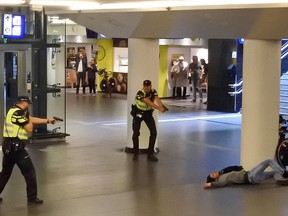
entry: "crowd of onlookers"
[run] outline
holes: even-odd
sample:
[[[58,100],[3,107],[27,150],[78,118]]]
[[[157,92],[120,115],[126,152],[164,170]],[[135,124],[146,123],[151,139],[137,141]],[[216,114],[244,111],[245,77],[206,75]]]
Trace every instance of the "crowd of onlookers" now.
[[[172,82],[172,97],[179,99],[186,99],[187,95],[187,88],[192,85],[191,91],[193,92],[193,97],[192,102],[196,102],[197,96],[196,98],[197,91],[199,95],[200,102],[203,102],[203,98],[202,89],[204,89],[207,93],[208,77],[208,65],[203,58],[198,61],[198,58],[195,54],[192,58],[192,62],[189,64],[185,61],[183,56],[181,56],[177,59],[173,59],[171,63],[171,67],[170,71]]]

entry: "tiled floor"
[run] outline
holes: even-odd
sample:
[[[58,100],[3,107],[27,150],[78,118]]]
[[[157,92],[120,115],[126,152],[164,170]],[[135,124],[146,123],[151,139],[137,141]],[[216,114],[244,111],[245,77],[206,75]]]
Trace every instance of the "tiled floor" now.
[[[124,96],[115,95],[110,99],[99,93],[96,97],[78,95],[69,93],[67,99],[67,125],[68,131],[71,135],[65,143],[32,144],[28,147],[37,172],[39,191],[39,197],[43,198],[45,203],[41,206],[30,208],[26,206],[25,182],[17,167],[2,195],[4,200],[0,207],[0,216],[17,216],[35,215],[48,216],[184,216],[208,216],[213,215],[230,216],[287,215],[288,207],[286,202],[288,187],[278,187],[272,181],[256,186],[237,186],[211,190],[204,190],[202,186],[208,173],[213,170],[217,170],[225,166],[239,163],[240,152],[241,115],[225,113],[207,112],[204,105],[199,103],[194,104],[189,100],[163,100],[171,111],[159,115],[158,142],[160,150],[158,163],[148,162],[145,155],[140,155],[140,161],[131,161],[132,155],[123,152],[127,138],[127,103]]]

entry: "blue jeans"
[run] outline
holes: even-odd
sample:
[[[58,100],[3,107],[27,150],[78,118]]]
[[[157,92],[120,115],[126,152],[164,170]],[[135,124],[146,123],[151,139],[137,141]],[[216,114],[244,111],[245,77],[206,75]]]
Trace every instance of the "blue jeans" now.
[[[275,180],[279,180],[284,179],[283,175],[284,171],[284,169],[278,165],[278,163],[273,160],[269,159],[262,162],[251,170],[249,171],[248,172],[248,178],[250,183],[255,184],[259,183],[267,179],[275,177],[274,178]],[[265,171],[267,167],[271,167],[272,169],[272,171],[266,172]]]

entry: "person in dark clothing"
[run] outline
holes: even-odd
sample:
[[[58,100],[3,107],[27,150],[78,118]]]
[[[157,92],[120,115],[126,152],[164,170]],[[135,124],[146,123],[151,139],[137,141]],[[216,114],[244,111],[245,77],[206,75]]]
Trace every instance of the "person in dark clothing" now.
[[[143,83],[143,89],[138,91],[135,99],[135,103],[134,107],[131,112],[131,114],[133,117],[133,121],[132,125],[133,133],[132,137],[133,143],[133,149],[134,153],[133,160],[138,160],[139,148],[139,143],[140,129],[142,121],[144,121],[149,129],[150,132],[149,143],[147,160],[156,162],[159,160],[154,155],[154,148],[157,135],[157,132],[154,118],[153,117],[153,113],[154,109],[158,109],[161,113],[166,111],[160,99],[159,99],[157,91],[154,89],[152,89],[151,81],[146,79]],[[157,105],[153,102],[156,101]]]
[[[97,68],[95,64],[91,59],[88,63],[88,66],[86,70],[86,76],[88,80],[89,91],[91,95],[93,92],[93,96],[95,96],[96,92],[95,85],[96,87],[95,81],[96,83],[96,76]]]
[[[257,184],[262,182],[267,179],[274,178],[277,184],[284,186],[288,185],[288,172],[284,169],[278,165],[279,164],[273,160],[269,159],[265,160],[249,171],[245,171],[242,166],[233,166],[227,167],[218,172],[213,172],[207,176],[207,181],[204,185],[204,189],[206,189],[218,187],[222,187],[233,184]],[[268,167],[272,168],[272,171],[265,171]]]
[[[32,132],[34,124],[47,124],[51,123],[54,124],[56,120],[52,118],[53,119],[46,119],[34,117],[30,116],[28,110],[29,106],[31,103],[30,99],[26,96],[19,96],[16,103],[8,112],[5,119],[3,131],[3,142],[2,147],[3,155],[2,170],[0,174],[0,195],[5,187],[12,173],[13,168],[15,164],[18,166],[21,172],[25,179],[27,187],[26,186],[27,194],[27,205],[38,205],[43,203],[43,201],[37,197],[37,188],[36,175],[34,167],[31,159],[28,153],[25,149],[25,147],[28,142],[28,135]],[[1,197],[0,201],[2,201]]]
[[[201,103],[203,102],[203,98],[201,85],[200,80],[200,72],[201,66],[199,62],[198,61],[198,57],[194,55],[192,58],[192,64],[191,62],[189,66],[189,70],[190,72],[192,77],[193,93],[193,97],[192,102],[196,102],[196,93],[198,90],[199,94],[200,101]]]
[[[172,88],[172,98],[176,98],[176,80],[177,78],[175,73],[177,72],[178,66],[176,70],[176,65],[178,64],[177,59],[173,59],[171,63],[170,74],[171,72]]]
[[[200,59],[200,63],[202,68],[202,82],[206,82],[205,85],[207,98],[208,100],[208,65],[205,60],[206,59]],[[204,103],[203,101],[203,104],[207,104],[207,99]]]
[[[83,54],[84,53],[79,53],[79,55],[76,59],[75,70],[76,68],[77,82],[76,92],[77,96],[79,93],[80,83],[80,81],[83,89],[83,95],[85,95],[85,89],[86,85],[85,81],[86,77],[87,59]]]

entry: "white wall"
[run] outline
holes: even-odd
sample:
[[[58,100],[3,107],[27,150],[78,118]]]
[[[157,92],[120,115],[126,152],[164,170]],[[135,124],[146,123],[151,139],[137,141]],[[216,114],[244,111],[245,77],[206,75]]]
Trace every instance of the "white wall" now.
[[[208,49],[206,48],[195,48],[187,47],[181,46],[183,47],[169,47],[168,50],[168,62],[167,81],[168,79],[167,97],[172,96],[172,92],[173,88],[172,82],[170,78],[170,74],[169,72],[171,67],[172,55],[175,54],[180,54],[184,56],[184,60],[188,62],[189,65],[192,61],[191,60],[193,55],[197,55],[200,61],[201,58],[205,59],[206,63],[208,63]],[[190,88],[187,88],[187,93],[189,96],[190,92]]]
[[[169,47],[168,50],[168,65],[167,78],[168,82],[167,95],[168,97],[172,96],[173,84],[171,80],[170,73],[170,71],[169,73],[171,67],[172,55],[175,54],[179,54],[183,55],[185,62],[186,60],[189,64],[191,57],[191,48],[189,47]],[[190,94],[190,88],[187,88],[187,94]]]
[[[208,49],[204,48],[191,48],[191,59],[193,55],[199,56],[198,57],[199,61],[201,60],[199,59],[203,59],[207,62],[205,63],[208,63]]]

